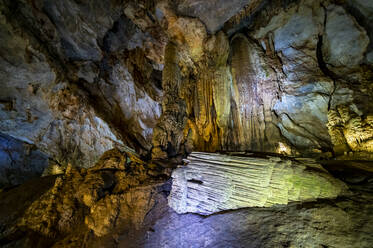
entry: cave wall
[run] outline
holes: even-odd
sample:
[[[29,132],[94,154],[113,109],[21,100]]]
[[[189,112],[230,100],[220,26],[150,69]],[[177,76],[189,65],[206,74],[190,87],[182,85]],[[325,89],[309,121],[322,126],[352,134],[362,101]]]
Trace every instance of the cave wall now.
[[[185,127],[176,134],[155,134],[153,141],[163,136],[167,142],[155,143],[156,149],[152,157],[166,157],[165,152],[175,150],[182,154],[189,150],[208,151],[255,151],[294,154],[321,154],[325,156],[351,156],[355,158],[370,159],[372,146],[372,102],[372,65],[370,58],[372,49],[370,39],[372,30],[367,22],[371,8],[352,1],[337,3],[330,1],[295,1],[284,4],[279,0],[270,5],[265,5],[250,22],[242,19],[248,25],[229,38],[223,31],[210,35],[202,22],[195,18],[177,16],[170,6],[164,4],[159,6],[167,23],[166,30],[171,42],[176,49],[178,67],[170,67],[165,57],[165,70],[180,70],[182,75],[172,79],[179,85],[171,90],[173,94],[184,100],[180,103],[186,106],[186,121],[182,118],[178,124]],[[177,144],[172,142],[172,137],[177,137]],[[168,103],[163,101],[163,109],[167,108]],[[191,13],[203,20],[196,12]],[[179,94],[174,93],[175,89],[179,89]],[[164,94],[169,94],[168,90],[164,89]],[[182,116],[183,112],[175,111]]]
[[[23,142],[11,137],[11,136],[0,133],[0,165],[1,163],[0,172],[0,186],[1,188],[20,184],[32,178],[36,178],[41,176],[44,170],[48,167],[49,163],[48,155],[42,152],[34,145],[24,142]]]
[[[166,1],[2,0],[0,7],[0,245],[7,247],[114,247],[345,247],[372,247],[372,162],[363,161],[320,160],[323,166],[310,159],[259,154],[243,153],[237,151],[253,151],[305,155],[335,156],[340,159],[372,159],[373,136],[372,91],[373,36],[372,27],[373,5],[363,0],[329,1],[292,0],[254,1],[188,0]],[[193,152],[177,169],[171,166],[192,151],[216,152],[221,151],[238,156]],[[153,159],[163,158],[168,161],[144,161],[151,154]],[[43,173],[57,175],[37,178]],[[217,15],[210,15],[218,4]]]
[[[0,132],[37,147],[59,165],[92,166],[103,152],[114,147],[130,147],[145,157],[161,158],[182,157],[192,151],[259,151],[292,154],[317,154],[370,159],[372,148],[372,93],[372,3],[357,0],[333,1],[256,1],[207,2],[203,1],[118,1],[110,0],[89,2],[73,0],[59,2],[51,1],[3,0],[1,4],[1,59]],[[218,15],[209,15],[213,5],[219,5]]]
[[[77,166],[92,167],[102,153],[114,147],[128,146],[142,153],[146,153],[152,146],[152,130],[161,113],[160,99],[162,95],[161,86],[161,74],[163,55],[162,40],[153,38],[153,34],[162,36],[161,32],[156,33],[153,26],[139,28],[125,13],[132,17],[135,2],[105,1],[5,1],[0,2],[1,21],[0,36],[0,84],[2,89],[0,93],[0,132],[27,144],[34,145],[48,156],[59,166],[70,163]],[[8,163],[0,165],[7,167]]]

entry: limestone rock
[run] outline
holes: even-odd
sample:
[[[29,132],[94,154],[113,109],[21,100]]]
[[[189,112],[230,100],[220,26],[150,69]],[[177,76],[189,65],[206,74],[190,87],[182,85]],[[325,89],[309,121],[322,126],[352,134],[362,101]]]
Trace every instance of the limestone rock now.
[[[366,52],[369,42],[369,38],[366,32],[356,21],[352,16],[349,16],[343,8],[339,6],[330,6],[327,11],[327,15],[325,31],[325,38],[323,46],[325,57],[325,62],[335,67],[345,66],[348,67],[353,67],[361,64],[364,58],[364,53]]]
[[[110,1],[98,1],[91,5],[83,4],[78,2],[72,1],[57,2],[53,1],[45,1],[44,7],[48,16],[56,26],[59,35],[61,40],[61,46],[65,56],[69,59],[74,60],[84,60],[99,61],[102,57],[100,46],[100,42],[102,44],[105,33],[111,28],[115,20],[117,20],[121,15],[119,6]],[[102,18],[97,18],[98,15]]]
[[[183,150],[181,147],[184,141],[184,136],[183,129],[186,124],[185,111],[185,101],[180,97],[181,79],[181,73],[178,64],[180,58],[177,48],[174,43],[169,43],[166,48],[165,55],[165,66],[163,72],[162,87],[166,94],[162,101],[163,113],[157,127],[156,126],[153,142],[154,147],[152,151],[152,158],[167,158],[167,156],[173,157],[179,154]]]
[[[342,197],[331,201],[327,200],[320,200],[315,202],[301,203],[295,203],[284,206],[276,206],[268,208],[250,208],[228,211],[208,216],[203,216],[196,214],[178,214],[172,210],[166,211],[158,221],[151,227],[155,232],[150,232],[142,242],[138,241],[137,245],[145,243],[144,247],[155,248],[164,246],[185,248],[190,247],[233,247],[237,248],[244,247],[260,248],[285,247],[336,247],[369,248],[373,240],[371,233],[373,229],[372,218],[373,200],[371,190],[365,191],[368,187],[365,183],[356,193],[353,197]]]
[[[343,154],[343,153],[352,151],[355,152],[371,153],[373,150],[373,145],[372,141],[373,135],[373,115],[363,116],[361,113],[356,107],[355,105],[348,106],[344,105],[338,105],[335,111],[334,109],[329,111],[328,116],[329,120],[328,125],[329,131],[331,135],[335,151],[339,155]]]
[[[368,31],[367,34],[369,37],[370,42],[368,48],[366,55],[366,62],[372,65],[373,61],[373,45],[371,41],[373,40],[373,32],[369,32],[369,30],[373,30],[373,23],[372,25],[373,17],[373,6],[372,2],[368,1],[358,0],[349,0],[348,2],[347,0],[347,5],[350,11],[350,12],[354,13],[354,17],[358,20],[359,25],[360,25],[365,28],[364,29]]]
[[[17,236],[21,229],[29,233],[23,242],[32,242],[36,237],[40,238],[38,247],[50,246],[60,241],[61,247],[66,246],[65,242],[79,246],[83,245],[87,240],[78,238],[88,232],[92,232],[97,239],[108,235],[112,237],[121,232],[135,232],[141,229],[146,215],[155,204],[155,199],[162,189],[158,188],[164,181],[166,176],[163,169],[153,164],[144,163],[136,154],[122,152],[115,149],[105,153],[96,165],[88,170],[77,167],[68,167],[63,175],[56,177],[46,177],[30,183],[32,189],[34,183],[39,183],[39,192],[35,193],[36,197],[31,200],[29,196],[22,194],[17,195],[28,199],[23,205],[11,195],[5,193],[3,200],[12,206],[18,202],[20,211],[10,216],[0,216],[0,223],[1,227],[13,225],[12,229],[0,233],[0,239],[4,240],[13,235]],[[0,204],[0,208],[5,211],[3,204]],[[25,190],[21,188],[21,193]]]
[[[159,89],[161,72],[153,68],[158,68],[160,59],[150,55],[155,40],[147,31],[142,31],[129,19],[123,15],[124,5],[110,0],[103,2],[70,1],[58,3],[51,1],[42,1],[34,4],[21,0],[16,2],[4,1],[1,5],[1,52],[0,67],[3,72],[0,77],[2,89],[0,93],[0,131],[13,137],[34,145],[49,156],[60,165],[65,166],[69,163],[91,167],[105,151],[124,144],[146,154],[151,149],[152,133],[161,112],[160,103],[161,90]],[[157,53],[162,53],[163,49],[157,49]]]
[[[125,167],[126,174],[122,169],[107,169],[101,166],[111,164],[110,168],[118,168],[128,155],[115,150],[107,153],[95,169],[88,170],[76,168],[69,168],[62,177],[43,177],[20,186],[0,192],[0,240],[5,247],[113,247],[117,246],[130,248],[143,247],[228,247],[279,247],[283,246],[298,247],[342,247],[371,248],[373,226],[371,221],[373,206],[372,181],[372,169],[368,167],[359,173],[364,176],[363,180],[355,181],[348,185],[350,192],[348,196],[334,199],[319,199],[314,201],[296,202],[268,207],[254,207],[221,212],[207,216],[192,213],[180,214],[168,207],[167,198],[172,183],[163,184],[165,179],[149,178],[136,184],[137,175],[144,175],[137,169],[141,162],[134,163],[132,168]],[[89,188],[96,183],[98,196],[89,207],[83,203],[80,193],[83,188]],[[344,171],[350,176],[365,166],[357,162],[354,171],[347,171],[343,161],[332,161],[337,171]],[[326,183],[330,175],[318,166],[312,164],[304,173],[323,175]],[[112,190],[119,184],[127,184],[132,176],[130,187],[123,191]],[[143,163],[147,175],[154,168]],[[293,161],[301,169],[306,165]],[[312,160],[302,160],[307,165],[311,165]],[[120,172],[124,177],[112,176]]]
[[[224,24],[227,21],[233,16],[238,13],[241,9],[247,5],[253,4],[254,0],[247,1],[245,0],[235,0],[231,1],[217,0],[211,1],[189,0],[182,0],[177,2],[177,11],[182,15],[196,17],[200,19],[206,26],[207,30],[211,33],[214,33],[220,29]]]
[[[188,165],[180,167],[172,172],[173,183],[168,205],[178,213],[196,213],[207,215],[222,211],[250,207],[268,207],[279,204],[286,204],[296,201],[311,201],[320,198],[333,198],[346,193],[347,187],[343,182],[336,179],[318,164],[311,160],[304,159],[286,160],[278,158],[261,158],[239,157],[208,153],[199,153],[195,152],[188,156]]]
[[[7,135],[0,133],[0,187],[17,185],[36,177],[40,177],[43,171],[49,164],[48,157],[46,154],[37,149],[34,145],[23,142],[19,140],[13,138]]]

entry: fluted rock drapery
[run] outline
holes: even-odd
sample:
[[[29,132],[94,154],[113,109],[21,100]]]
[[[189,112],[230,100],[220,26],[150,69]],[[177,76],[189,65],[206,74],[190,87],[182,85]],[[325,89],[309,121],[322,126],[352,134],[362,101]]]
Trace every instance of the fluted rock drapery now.
[[[320,198],[334,198],[344,193],[347,188],[345,184],[332,176],[320,165],[310,159],[298,158],[293,160],[276,157],[261,158],[232,156],[212,153],[193,152],[188,158],[189,165],[180,167],[172,173],[173,183],[171,193],[168,199],[169,206],[179,213],[198,213],[204,215],[212,214],[220,211],[250,207],[269,207],[278,204],[285,204],[296,201],[308,201]]]

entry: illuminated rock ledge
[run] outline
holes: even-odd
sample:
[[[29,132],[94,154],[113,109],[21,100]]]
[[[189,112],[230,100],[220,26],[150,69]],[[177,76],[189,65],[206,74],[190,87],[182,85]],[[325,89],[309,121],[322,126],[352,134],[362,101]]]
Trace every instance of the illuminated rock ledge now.
[[[187,159],[188,165],[177,168],[172,174],[173,182],[171,193],[168,199],[169,206],[179,213],[196,213],[204,215],[212,214],[220,211],[250,207],[269,207],[278,204],[285,204],[296,201],[310,201],[319,198],[334,198],[346,192],[348,188],[344,183],[330,175],[324,168],[313,160],[300,158],[290,160],[276,157],[262,158],[230,156],[221,154],[193,152]]]

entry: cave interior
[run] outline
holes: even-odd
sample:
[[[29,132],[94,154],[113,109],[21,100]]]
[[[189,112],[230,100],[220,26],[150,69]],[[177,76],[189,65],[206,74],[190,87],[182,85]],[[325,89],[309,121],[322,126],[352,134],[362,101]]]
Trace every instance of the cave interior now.
[[[373,0],[365,0],[58,0],[0,0],[0,247],[44,247],[251,248],[345,248],[373,248]]]

